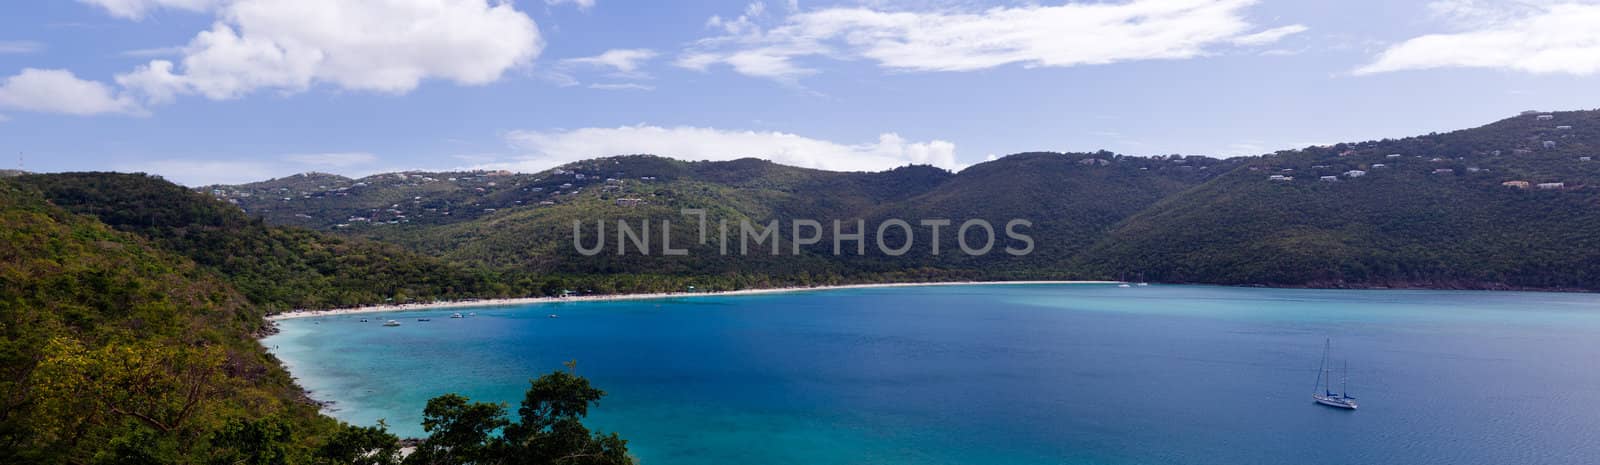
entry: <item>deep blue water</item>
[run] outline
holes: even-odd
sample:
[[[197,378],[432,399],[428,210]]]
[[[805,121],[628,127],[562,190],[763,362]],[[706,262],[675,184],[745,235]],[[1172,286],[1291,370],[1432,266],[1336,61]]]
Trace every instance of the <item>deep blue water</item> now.
[[[515,405],[530,379],[576,358],[579,372],[608,392],[588,424],[621,434],[646,465],[737,463],[784,464],[1453,464],[1600,464],[1600,296],[1550,293],[1298,290],[1176,286],[1122,288],[1106,285],[986,285],[868,289],[637,301],[568,303],[474,309],[474,318],[448,319],[451,310],[367,315],[283,320],[281,333],[265,342],[318,399],[336,401],[332,415],[362,425],[384,418],[401,435],[421,435],[420,412],[427,398],[449,392]],[[1349,360],[1352,390],[1362,408],[1353,413],[1314,405],[1310,398],[1325,338],[1332,337],[1335,360]],[[392,329],[377,325],[390,317],[405,323]]]

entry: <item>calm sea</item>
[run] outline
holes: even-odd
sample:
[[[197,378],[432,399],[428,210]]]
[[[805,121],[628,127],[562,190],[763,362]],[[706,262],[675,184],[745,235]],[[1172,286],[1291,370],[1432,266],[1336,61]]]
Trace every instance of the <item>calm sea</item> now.
[[[823,291],[765,295],[554,304],[469,309],[477,316],[450,320],[451,310],[381,314],[282,321],[282,333],[265,341],[316,398],[335,401],[331,415],[361,425],[384,419],[400,435],[421,435],[420,412],[427,398],[450,392],[515,405],[530,379],[576,359],[578,372],[609,393],[587,423],[622,435],[644,464],[1357,464],[1600,464],[1600,296],[1552,293],[1298,290],[1182,286],[1118,287],[1107,285],[976,285]],[[1326,337],[1333,340],[1333,360],[1349,363],[1350,391],[1362,402],[1360,411],[1341,411],[1313,404],[1310,398]],[[379,327],[384,318],[401,320],[401,327]]]

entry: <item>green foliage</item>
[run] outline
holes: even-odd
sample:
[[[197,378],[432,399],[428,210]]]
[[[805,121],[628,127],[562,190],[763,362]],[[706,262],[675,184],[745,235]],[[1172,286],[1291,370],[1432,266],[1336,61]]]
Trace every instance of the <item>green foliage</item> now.
[[[505,289],[491,273],[442,262],[390,245],[337,237],[298,228],[271,226],[250,218],[234,206],[156,178],[135,174],[99,173],[70,173],[22,176],[14,181],[39,189],[53,203],[76,213],[91,215],[114,228],[143,236],[156,246],[187,257],[222,276],[259,307],[271,311],[341,307],[385,303],[502,296]]]
[[[226,283],[189,260],[150,245],[143,239],[49,205],[37,192],[0,181],[0,293],[0,463],[153,464],[397,464],[398,440],[381,427],[337,425],[300,399],[300,391],[253,337],[261,328],[261,314]],[[532,422],[510,423],[504,407],[447,395],[428,402],[426,428],[431,434],[409,463],[627,463],[625,443],[614,435],[592,435],[578,421],[602,394],[582,379],[561,372],[535,381],[523,410]]]
[[[424,427],[431,435],[403,462],[408,465],[504,464],[550,465],[565,464],[592,465],[629,465],[634,462],[628,454],[625,441],[616,435],[591,432],[581,422],[591,405],[596,404],[605,393],[592,387],[586,379],[558,370],[532,381],[519,410],[519,421],[507,421],[504,405],[471,402],[466,398],[452,393],[429,400],[425,413]]]
[[[261,313],[228,284],[189,260],[151,246],[144,240],[48,204],[37,192],[0,181],[0,351],[0,463],[204,463],[209,455],[207,439],[231,420],[277,415],[309,432],[329,427],[331,420],[316,415],[314,408],[299,401],[299,389],[251,337],[262,328]]]
[[[212,449],[210,463],[214,465],[285,465],[302,462],[297,457],[304,454],[293,441],[294,436],[293,425],[276,416],[253,420],[233,419],[213,434],[211,441]]]
[[[1578,160],[1600,147],[1600,112],[1561,112],[1553,123],[1525,115],[1475,129],[1403,139],[1365,142],[1289,151],[1251,160],[1249,165],[1129,218],[1076,261],[1075,266],[1107,276],[1137,272],[1159,281],[1335,287],[1368,287],[1600,289],[1600,203],[1600,164]],[[1566,183],[1563,189],[1518,189],[1501,183],[1518,180]],[[1533,149],[1547,137],[1563,141],[1557,150]],[[1269,181],[1271,174],[1291,175],[1294,181]],[[1357,168],[1367,173],[1354,179],[1341,174]],[[1552,124],[1573,125],[1573,130],[1553,131]],[[1340,176],[1337,182],[1320,181],[1320,176]]]
[[[269,194],[285,189],[283,180],[244,186],[214,186],[210,189],[273,222],[301,224],[397,244],[451,261],[496,270],[511,294],[554,295],[565,288],[583,293],[650,292],[844,284],[866,282],[1084,277],[1081,271],[1066,267],[1068,258],[1088,247],[1116,223],[1166,197],[1218,176],[1241,163],[1200,157],[1129,157],[1100,153],[1022,153],[953,173],[927,166],[910,166],[878,173],[842,173],[791,167],[754,159],[719,162],[685,162],[650,156],[611,157],[579,162],[537,174],[412,173],[371,176],[341,187],[318,180],[319,186],[333,189],[296,192],[286,198]],[[954,225],[940,232],[938,256],[928,253],[934,241],[926,228],[918,226],[914,253],[894,258],[869,245],[865,256],[833,255],[831,220],[876,224],[886,219],[986,219],[1001,228],[1011,218],[1031,219],[1037,251],[1021,259],[997,250],[1021,244],[999,233],[996,253],[974,258],[958,252]],[[737,228],[743,220],[762,225],[779,220],[779,257],[758,251],[741,256]],[[655,254],[617,254],[617,221],[637,227],[648,221]],[[825,240],[791,256],[790,229],[795,218],[824,221]],[[599,222],[605,224],[606,251],[586,257],[573,248],[573,223],[581,224],[587,242],[594,242]],[[688,256],[661,256],[662,221],[672,221],[671,244],[689,249]],[[708,242],[702,243],[696,220],[679,214],[682,209],[706,209]],[[718,222],[730,224],[729,255],[719,249]],[[887,242],[899,244],[903,239],[897,230],[887,235]],[[617,205],[625,197],[644,201],[638,206]],[[339,225],[352,217],[373,220]],[[311,188],[297,181],[294,188]]]
[[[399,462],[399,443],[397,437],[387,432],[381,420],[379,425],[374,427],[363,427],[351,425],[343,425],[321,446],[315,452],[317,459],[315,463],[324,464],[375,465],[391,465]]]

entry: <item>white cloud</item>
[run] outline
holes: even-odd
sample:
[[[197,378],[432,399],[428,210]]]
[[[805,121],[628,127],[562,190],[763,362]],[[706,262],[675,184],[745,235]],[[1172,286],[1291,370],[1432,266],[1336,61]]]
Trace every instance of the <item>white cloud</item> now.
[[[183,47],[174,46],[170,47],[158,47],[127,50],[119,53],[120,56],[138,58],[163,57],[181,57],[184,51]]]
[[[509,69],[529,65],[544,47],[536,23],[509,3],[480,0],[370,0],[361,2],[313,0],[236,0],[219,8],[218,20],[184,46],[182,61],[154,60],[129,73],[117,76],[117,82],[159,103],[181,94],[200,94],[212,99],[234,99],[264,88],[290,94],[303,91],[320,82],[346,89],[392,93],[408,93],[426,79],[444,79],[468,86],[495,82]]]
[[[1143,60],[1192,58],[1206,54],[1216,47],[1265,45],[1306,28],[1297,24],[1256,32],[1243,13],[1256,0],[1135,0],[1123,3],[1069,3],[1053,6],[1030,5],[992,8],[978,12],[957,12],[945,9],[922,12],[893,12],[862,8],[832,8],[792,14],[776,27],[763,31],[748,13],[732,21],[713,16],[706,25],[723,29],[728,34],[700,40],[676,60],[680,67],[701,70],[719,62],[742,74],[787,80],[817,72],[794,62],[800,58],[870,59],[885,68],[898,71],[973,71],[1008,65],[1035,67],[1063,67]]]
[[[587,10],[591,8],[595,5],[595,0],[545,0],[546,5],[557,6],[565,4],[572,4],[581,10]]]
[[[113,168],[120,171],[134,171],[156,174],[177,183],[189,186],[248,183],[312,171],[334,171],[347,176],[361,176],[377,171],[374,165],[379,159],[376,155],[364,152],[331,152],[321,153],[291,154],[274,157],[264,157],[249,159],[163,159],[120,164]]]
[[[876,141],[858,144],[844,144],[787,133],[770,131],[741,131],[694,127],[666,127],[638,125],[612,128],[589,128],[555,131],[514,131],[506,135],[509,144],[527,154],[516,160],[485,164],[479,167],[534,172],[571,162],[603,156],[627,154],[653,154],[688,160],[728,160],[747,157],[761,158],[788,165],[838,171],[872,171],[889,169],[910,164],[927,164],[954,170],[963,167],[955,160],[955,145],[946,141],[911,142],[893,133],[881,134]]]
[[[56,113],[85,116],[90,115],[118,113],[125,114],[142,114],[143,110],[130,98],[114,95],[109,87],[99,82],[80,79],[68,70],[49,70],[26,68],[16,75],[10,77],[0,84],[0,107],[46,113]]]
[[[1600,5],[1579,3],[1545,4],[1519,4],[1496,9],[1481,2],[1435,2],[1434,8],[1437,13],[1468,24],[1471,29],[1463,32],[1423,35],[1386,48],[1372,63],[1354,70],[1354,74],[1363,75],[1395,71],[1446,68],[1492,68],[1542,74],[1561,73],[1584,76],[1600,73]]]
[[[632,83],[595,83],[587,86],[588,88],[600,90],[621,90],[644,91],[650,91],[655,89],[654,86]]]
[[[365,152],[332,152],[328,153],[298,154],[285,155],[283,159],[296,164],[321,167],[340,168],[370,164],[376,162],[378,158],[373,154]]]
[[[1287,36],[1307,31],[1309,28],[1303,25],[1297,24],[1270,29],[1256,33],[1237,37],[1231,40],[1234,44],[1249,46],[1253,46],[1264,45],[1274,43]]]
[[[45,44],[34,41],[0,41],[0,55],[7,54],[28,54],[40,52],[45,48]]]
[[[565,59],[560,62],[566,65],[591,66],[609,68],[621,73],[636,73],[644,62],[656,57],[658,53],[649,49],[612,49],[595,56]]]
[[[98,6],[113,16],[135,20],[142,20],[150,12],[161,9],[172,9],[196,12],[210,9],[221,3],[223,0],[79,0],[80,2]]]

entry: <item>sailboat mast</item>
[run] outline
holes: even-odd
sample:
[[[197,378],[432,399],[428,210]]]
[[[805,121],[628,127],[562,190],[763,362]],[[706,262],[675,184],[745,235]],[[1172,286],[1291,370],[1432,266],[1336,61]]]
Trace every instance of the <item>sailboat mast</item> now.
[[[1346,360],[1343,365],[1343,373],[1341,385],[1341,396],[1348,396],[1348,361]]]
[[[1329,355],[1329,351],[1331,347],[1331,338],[1325,341],[1325,350],[1319,368],[1319,372],[1314,392],[1321,393],[1328,393],[1328,386],[1331,382],[1327,365]]]

